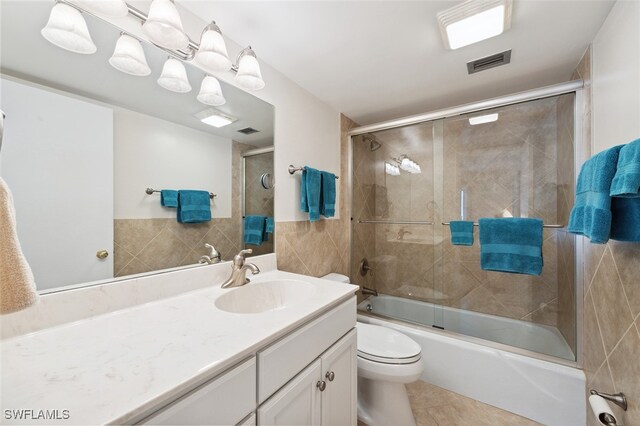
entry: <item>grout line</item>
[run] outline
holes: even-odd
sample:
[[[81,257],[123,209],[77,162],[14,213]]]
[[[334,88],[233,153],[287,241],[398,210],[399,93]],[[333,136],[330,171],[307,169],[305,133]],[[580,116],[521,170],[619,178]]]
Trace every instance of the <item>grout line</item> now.
[[[605,244],[605,249],[602,254],[599,260],[598,260],[596,268],[595,267],[593,275],[591,278],[587,286],[587,291],[589,291],[590,290],[592,285],[599,270],[604,257],[608,248],[608,243],[606,246]],[[588,241],[587,241],[586,237],[583,237],[583,245],[588,243],[589,244],[593,244]]]
[[[633,310],[631,307],[628,296],[627,297],[625,286],[620,274],[615,258],[611,249],[609,245],[608,246],[608,247],[611,253],[612,259],[617,276],[619,280],[623,295],[627,303],[627,307],[629,308],[629,312],[631,313],[632,323],[633,321],[634,315]]]
[[[598,335],[600,343],[601,343],[605,359],[605,362],[608,357],[608,356],[605,344],[604,345],[604,340],[602,336],[602,332],[596,309],[594,300],[593,299],[593,295],[592,292],[589,296],[592,306],[594,315],[596,320],[596,324],[598,328]]]

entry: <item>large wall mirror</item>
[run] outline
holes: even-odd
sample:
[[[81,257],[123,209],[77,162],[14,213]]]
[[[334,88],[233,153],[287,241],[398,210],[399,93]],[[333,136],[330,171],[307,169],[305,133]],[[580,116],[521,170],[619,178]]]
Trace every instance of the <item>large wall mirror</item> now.
[[[273,251],[273,233],[265,233],[263,240],[245,244],[243,216],[273,217],[273,135],[274,111],[271,105],[231,85],[220,82],[226,103],[215,108],[198,102],[197,97],[205,72],[185,62],[187,77],[193,89],[188,93],[174,93],[156,84],[168,54],[148,43],[141,43],[152,74],[144,77],[125,74],[108,64],[121,31],[105,21],[83,13],[98,52],[92,55],[77,54],[58,48],[44,39],[40,32],[47,22],[54,1],[2,1],[0,65],[1,90],[0,107],[6,114],[0,164],[0,174],[13,192],[20,242],[35,275],[38,290],[46,292],[78,284],[91,283],[172,268],[196,265],[211,251],[204,244],[214,245],[223,260],[229,260],[242,248],[253,248],[256,255]],[[195,223],[179,223],[176,208],[162,206],[160,192],[147,193],[147,189],[184,191],[191,190],[206,191],[216,195],[210,201],[211,220]],[[232,119],[231,123],[217,128],[200,120],[204,116],[221,115]]]

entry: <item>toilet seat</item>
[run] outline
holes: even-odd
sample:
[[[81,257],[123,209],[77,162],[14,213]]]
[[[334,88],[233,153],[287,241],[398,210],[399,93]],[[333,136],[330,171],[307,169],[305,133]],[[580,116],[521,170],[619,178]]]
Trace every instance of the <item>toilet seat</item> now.
[[[411,364],[421,360],[421,347],[409,337],[389,328],[358,322],[356,326],[358,331],[357,346],[357,353],[359,357],[373,362],[388,364]]]

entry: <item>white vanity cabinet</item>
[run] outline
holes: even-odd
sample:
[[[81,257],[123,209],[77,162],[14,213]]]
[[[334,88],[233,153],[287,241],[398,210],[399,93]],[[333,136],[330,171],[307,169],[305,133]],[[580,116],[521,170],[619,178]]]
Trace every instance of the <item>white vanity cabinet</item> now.
[[[355,328],[336,343],[258,408],[258,425],[355,425],[357,413],[357,389],[356,356],[357,346]]]

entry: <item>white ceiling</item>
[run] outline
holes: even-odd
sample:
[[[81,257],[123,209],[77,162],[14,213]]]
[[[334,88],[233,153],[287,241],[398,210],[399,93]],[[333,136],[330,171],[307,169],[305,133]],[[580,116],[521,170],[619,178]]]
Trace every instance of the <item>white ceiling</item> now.
[[[588,45],[593,39],[614,3],[610,0],[566,0],[560,1],[514,0],[512,25],[510,30],[500,36],[453,51],[444,49],[436,21],[436,13],[459,3],[450,1],[251,1],[177,0],[180,4],[207,21],[215,19],[225,35],[242,45],[251,44],[258,56],[317,97],[361,124],[367,124],[512,93],[568,80]],[[467,74],[465,62],[512,48],[511,64],[472,75]]]

